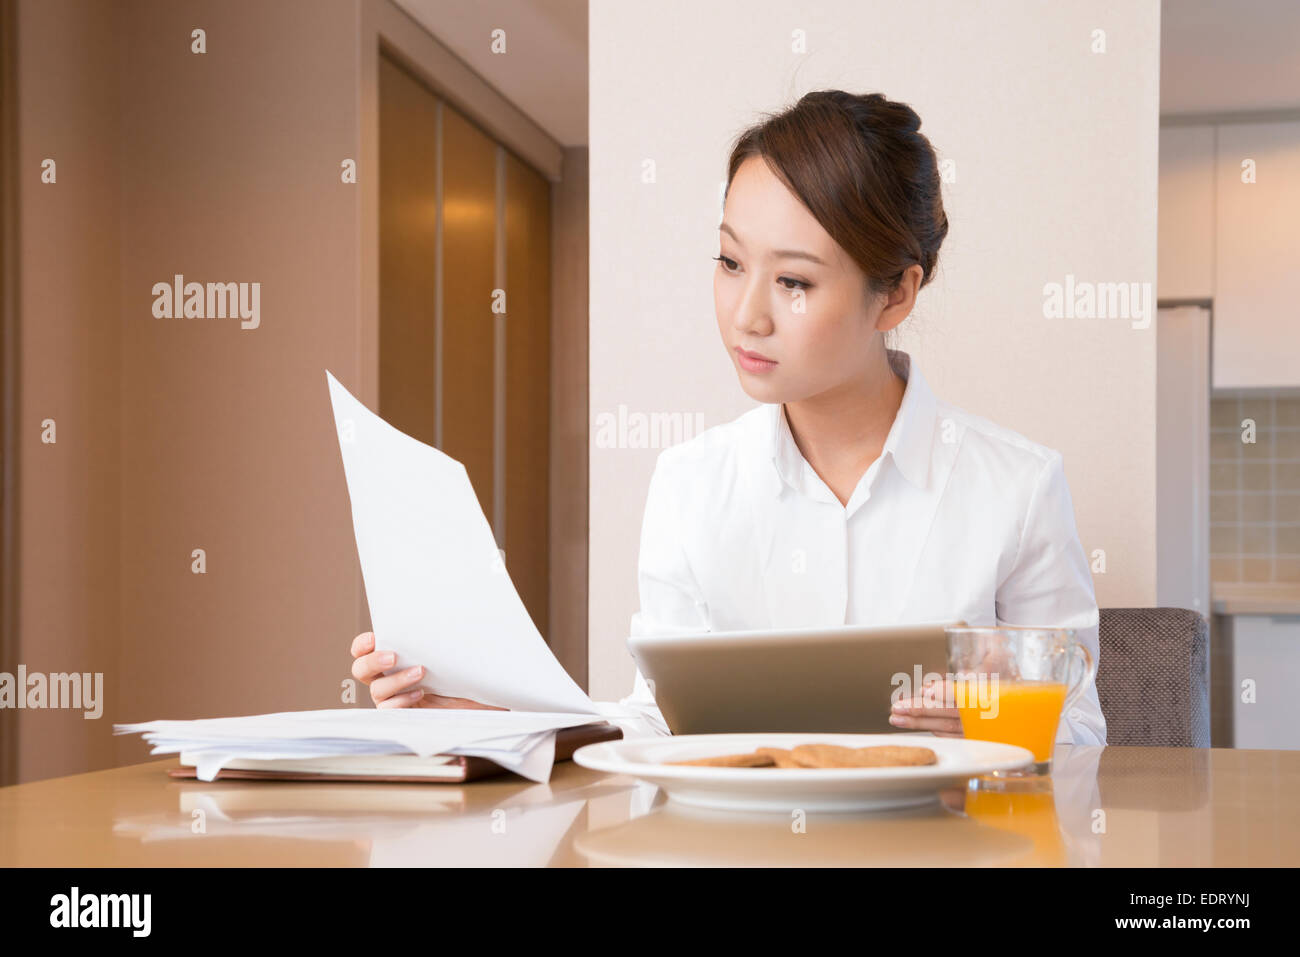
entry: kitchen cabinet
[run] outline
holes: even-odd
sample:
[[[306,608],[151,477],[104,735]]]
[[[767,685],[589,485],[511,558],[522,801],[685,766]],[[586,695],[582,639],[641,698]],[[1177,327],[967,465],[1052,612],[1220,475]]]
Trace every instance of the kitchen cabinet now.
[[[1300,297],[1300,120],[1163,126],[1160,132],[1158,300],[1213,300],[1212,386],[1216,389],[1300,388],[1300,319],[1296,305]]]
[[[1159,132],[1158,232],[1158,299],[1163,300],[1209,300],[1214,295],[1214,199],[1215,127],[1209,125],[1164,127]]]
[[[1216,647],[1212,656],[1212,707],[1221,728],[1221,717],[1230,720],[1230,740],[1214,742],[1215,747],[1300,750],[1300,695],[1296,694],[1295,682],[1300,673],[1300,584],[1215,584],[1214,593]]]
[[[1216,389],[1300,387],[1300,265],[1300,121],[1257,123],[1221,124],[1216,127],[1214,316],[1213,321],[1213,384]]]

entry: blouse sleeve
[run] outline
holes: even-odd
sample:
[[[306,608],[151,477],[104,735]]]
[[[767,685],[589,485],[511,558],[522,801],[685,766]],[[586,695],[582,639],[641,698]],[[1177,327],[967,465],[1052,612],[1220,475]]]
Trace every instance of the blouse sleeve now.
[[[651,477],[642,525],[638,566],[639,610],[631,616],[630,635],[669,634],[678,631],[708,631],[707,607],[683,550],[680,522],[680,490],[671,461],[669,448],[660,453]],[[619,702],[640,714],[644,734],[666,735],[670,732],[655,702],[653,688],[637,668],[633,693]]]
[[[1018,551],[1011,570],[999,586],[996,597],[996,610],[999,623],[1034,626],[1045,625],[1073,628],[1095,663],[1099,653],[1098,627],[1099,615],[1090,568],[1076,529],[1073,506],[1064,472],[1062,455],[1053,451],[1038,475],[1027,508]],[[1063,716],[1056,741],[1081,745],[1106,745],[1106,725],[1093,680]]]

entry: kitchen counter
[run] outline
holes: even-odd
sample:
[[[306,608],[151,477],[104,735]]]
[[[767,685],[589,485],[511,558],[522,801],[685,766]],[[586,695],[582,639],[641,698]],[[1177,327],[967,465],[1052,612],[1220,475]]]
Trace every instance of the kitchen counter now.
[[[1215,583],[1212,587],[1212,603],[1214,613],[1228,615],[1300,615],[1300,583]]]

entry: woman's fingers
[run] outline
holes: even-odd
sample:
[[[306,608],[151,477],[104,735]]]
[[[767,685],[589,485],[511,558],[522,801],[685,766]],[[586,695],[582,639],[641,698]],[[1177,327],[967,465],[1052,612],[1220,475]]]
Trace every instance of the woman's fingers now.
[[[366,632],[355,636],[350,649],[353,657],[352,671],[353,677],[369,686],[372,699],[380,708],[418,707],[463,709],[510,710],[480,703],[470,699],[438,695],[413,686],[425,677],[423,666],[416,666],[392,675],[384,674],[395,665],[396,656],[393,652],[376,650],[374,632]]]
[[[421,704],[421,700],[425,693],[422,689],[415,689],[414,691],[406,692],[389,697],[383,700],[377,700],[376,705],[379,709],[412,707]]]
[[[945,680],[942,689],[928,684],[922,694],[901,698],[894,703],[889,720],[892,725],[902,729],[933,732],[938,735],[959,737],[964,736],[959,713],[955,705],[953,684]]]
[[[954,706],[942,707],[932,704],[926,704],[918,700],[902,699],[893,706],[892,714],[907,716],[922,716],[952,718],[960,718],[959,712]]]
[[[960,718],[921,714],[905,715],[895,713],[890,715],[889,722],[896,727],[909,730],[930,731],[940,735],[963,736]]]
[[[391,675],[384,674],[395,665],[396,657],[394,652],[374,650],[374,634],[369,632],[357,636],[352,645],[353,660],[352,675],[369,686],[372,699],[378,707],[391,708],[419,706],[427,708],[509,710],[480,703],[471,699],[439,695],[414,686],[425,678],[425,669],[419,665]]]
[[[354,659],[351,670],[353,677],[365,684],[369,684],[380,676],[394,665],[396,658],[395,653],[387,651],[373,651]]]
[[[352,657],[356,658],[375,650],[375,637],[373,632],[367,632],[357,635],[354,639],[350,648]]]
[[[897,715],[924,715],[948,717],[954,718],[959,717],[959,712],[952,702],[948,702],[942,705],[933,700],[928,701],[920,697],[908,698],[904,697],[892,704],[891,713]]]
[[[374,649],[375,639],[373,631],[358,635],[354,640],[351,649],[354,659],[351,670],[354,678],[369,686],[372,699],[378,707],[405,707],[418,704],[423,695],[423,690],[410,688],[424,677],[423,666],[415,666],[393,675],[384,675],[396,663],[396,653]]]
[[[376,678],[370,683],[371,696],[377,703],[397,695],[415,690],[411,687],[417,684],[424,678],[424,668],[418,665],[387,676]]]

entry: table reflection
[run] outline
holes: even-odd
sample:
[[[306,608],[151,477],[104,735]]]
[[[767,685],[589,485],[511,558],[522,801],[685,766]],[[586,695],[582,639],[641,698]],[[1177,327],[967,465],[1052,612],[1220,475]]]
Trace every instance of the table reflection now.
[[[315,842],[333,858],[384,867],[445,866],[1099,866],[1109,823],[1149,808],[1208,814],[1210,757],[1205,751],[1060,746],[1050,776],[1040,780],[973,780],[964,788],[950,789],[928,806],[873,812],[735,812],[692,808],[672,802],[657,787],[628,777],[601,774],[566,762],[557,766],[550,783],[540,784],[509,776],[460,785],[192,782],[168,787],[168,808],[114,818],[114,836],[158,848],[163,842],[206,841],[185,850],[196,862],[250,846],[230,839],[257,838]],[[1112,841],[1108,851],[1114,857],[1121,842]]]

